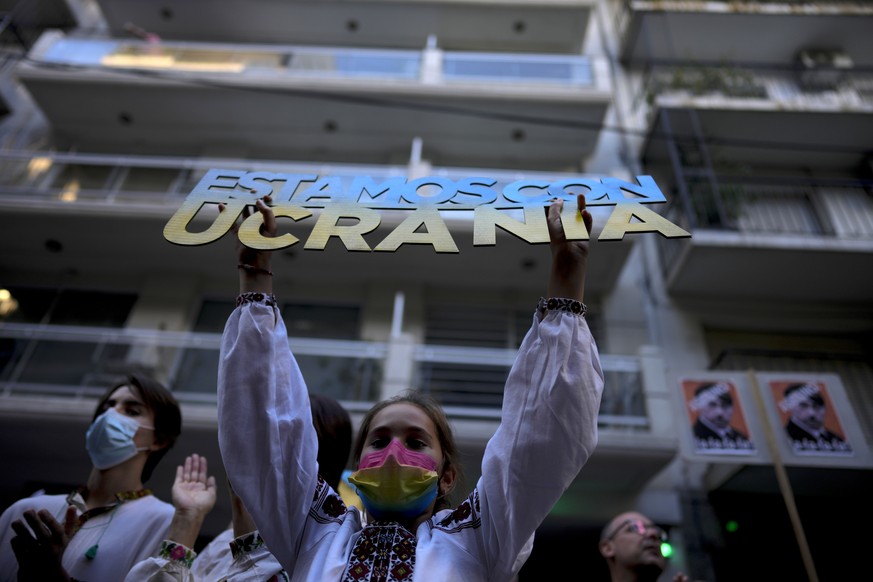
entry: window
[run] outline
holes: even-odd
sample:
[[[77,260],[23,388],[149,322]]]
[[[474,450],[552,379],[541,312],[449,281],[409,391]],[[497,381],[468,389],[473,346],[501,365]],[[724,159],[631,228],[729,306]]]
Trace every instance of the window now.
[[[495,352],[494,349],[514,351],[520,346],[531,324],[534,312],[533,307],[526,309],[516,309],[506,306],[492,307],[450,304],[430,304],[425,312],[425,343],[430,346],[465,347],[470,348],[455,356],[450,351],[442,352],[442,357],[432,360],[422,360],[418,362],[416,383],[419,388],[434,395],[443,405],[498,408],[502,405],[503,390],[510,366],[502,352]],[[589,313],[588,317],[590,329],[595,333],[597,317]],[[469,358],[477,348],[481,349],[479,361],[471,364]]]
[[[124,368],[129,348],[127,344],[110,343],[105,341],[86,341],[7,338],[0,338],[0,381],[21,383],[26,391],[61,391],[73,386],[98,386],[102,388],[115,381]],[[13,323],[35,324],[39,323],[90,328],[119,328],[124,326],[137,298],[137,294],[100,291],[10,287],[9,290],[18,303],[18,308],[6,317],[5,321]]]
[[[381,360],[364,357],[339,357],[329,343],[316,342],[306,343],[306,349],[294,354],[310,390],[329,395],[340,400],[370,400],[376,397],[382,373]],[[284,304],[281,311],[290,337],[295,342],[304,338],[316,340],[358,340],[360,333],[360,308],[356,305],[348,305],[289,302]],[[219,353],[216,348],[187,348],[181,358],[172,384],[174,391],[215,395]],[[234,308],[234,302],[206,300],[202,305],[191,331],[205,333],[221,333],[228,317]]]

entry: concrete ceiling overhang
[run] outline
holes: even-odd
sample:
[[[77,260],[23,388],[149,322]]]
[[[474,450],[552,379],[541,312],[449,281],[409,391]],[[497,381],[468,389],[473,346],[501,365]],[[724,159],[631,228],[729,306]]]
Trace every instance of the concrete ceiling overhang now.
[[[252,43],[295,43],[316,45],[422,49],[431,35],[435,36],[438,46],[450,50],[573,53],[581,52],[594,0],[545,0],[534,3],[514,0],[496,1],[467,1],[419,0],[414,2],[393,0],[367,0],[332,2],[316,1],[232,0],[190,0],[168,6],[131,0],[99,0],[100,7],[113,35],[122,37],[128,34],[126,26],[130,21],[142,29],[166,39]]]
[[[659,103],[653,113],[642,155],[644,166],[656,165],[669,166],[671,162],[667,142],[672,135],[681,149],[692,153],[700,151],[700,142],[704,140],[710,157],[717,168],[806,168],[841,172],[844,177],[858,171],[873,148],[873,110],[839,108],[805,108],[801,103],[790,109],[769,101],[765,104],[752,100],[723,98],[718,105],[707,104],[702,100],[689,99],[684,102]],[[669,128],[664,124],[663,115],[668,115]]]
[[[793,2],[709,2],[702,0],[675,2],[633,0],[623,37],[620,56],[624,62],[638,66],[661,62],[735,63],[768,65],[795,63],[799,51],[806,49],[839,49],[846,53],[859,68],[873,66],[873,37],[869,33],[873,15],[873,8],[858,2],[797,3]],[[790,35],[773,33],[778,30],[790,31]]]
[[[8,197],[0,202],[0,244],[4,250],[0,268],[5,274],[28,273],[49,280],[74,271],[84,277],[117,276],[133,287],[150,273],[180,273],[197,275],[206,280],[226,280],[233,261],[233,243],[229,234],[216,242],[201,246],[181,246],[168,243],[162,230],[179,206],[148,206],[100,201],[33,205],[33,199]],[[323,251],[302,249],[316,220],[315,216],[282,226],[280,231],[291,233],[302,241],[277,252],[274,271],[279,284],[293,280],[302,273],[313,273],[322,282],[363,286],[377,282],[442,286],[448,281],[462,282],[461,287],[513,289],[530,293],[534,300],[544,293],[550,261],[548,244],[531,244],[497,227],[495,246],[473,246],[472,220],[452,217],[448,210],[442,216],[459,253],[436,253],[432,245],[404,244],[394,252],[349,252],[336,237],[330,240]],[[612,290],[639,235],[630,235],[620,242],[596,242],[603,223],[598,210],[586,280],[586,295],[594,301]],[[400,211],[386,214],[379,229],[363,237],[373,249],[407,216]],[[46,240],[56,240],[63,249],[59,252],[47,249]],[[196,221],[190,230],[196,231],[201,223]]]
[[[80,151],[110,151],[118,153],[193,156],[208,155],[217,148],[236,157],[385,164],[408,160],[412,140],[422,138],[422,156],[435,165],[560,171],[579,168],[595,148],[611,97],[606,89],[547,89],[537,86],[519,87],[488,85],[427,85],[414,81],[366,81],[294,79],[253,81],[205,76],[170,77],[100,71],[74,71],[23,64],[16,73],[50,123],[58,147]]]
[[[847,240],[821,235],[776,235],[696,230],[690,239],[665,242],[682,248],[669,254],[678,257],[666,266],[668,291],[676,300],[706,301],[727,300],[741,305],[752,301],[802,305],[808,310],[820,305],[833,304],[869,311],[873,300],[873,240]],[[728,317],[734,321],[743,316],[740,312]]]

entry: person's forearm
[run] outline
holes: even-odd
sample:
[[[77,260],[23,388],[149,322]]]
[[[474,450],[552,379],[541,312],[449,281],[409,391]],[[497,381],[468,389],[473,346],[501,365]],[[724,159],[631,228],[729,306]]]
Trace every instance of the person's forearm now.
[[[563,250],[554,254],[548,284],[548,298],[565,298],[572,299],[582,302],[584,297],[585,273],[587,258],[580,259],[573,250]]]
[[[189,548],[193,548],[196,542],[205,519],[205,514],[201,515],[200,512],[188,513],[176,510],[167,534],[167,539],[185,546]]]
[[[273,278],[271,274],[268,274],[269,268],[257,268],[253,269],[246,267],[241,267],[239,270],[239,275],[240,293],[258,292],[269,295],[273,293]]]
[[[233,494],[231,499],[232,515],[232,525],[234,537],[240,537],[244,535],[255,531],[257,528],[251,516],[245,508],[238,496]]]

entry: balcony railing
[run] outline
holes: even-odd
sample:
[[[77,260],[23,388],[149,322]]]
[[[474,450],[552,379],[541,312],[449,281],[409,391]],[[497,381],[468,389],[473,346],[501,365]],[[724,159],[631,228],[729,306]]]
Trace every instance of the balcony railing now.
[[[790,68],[786,69],[748,68],[729,66],[718,67],[687,65],[688,66],[656,67],[648,74],[642,96],[648,104],[669,102],[673,100],[691,98],[710,101],[727,99],[760,100],[778,104],[791,109],[831,110],[835,109],[869,111],[873,112],[873,74],[834,67],[817,69]],[[639,105],[643,99],[637,99]]]
[[[215,403],[220,334],[29,324],[0,323],[0,396],[97,397],[131,370],[144,372],[164,381],[181,402]],[[505,349],[418,345],[413,355],[418,369],[416,385],[435,396],[455,415],[491,419],[499,419],[504,382],[516,354],[515,350]],[[289,342],[308,384],[356,409],[364,409],[380,398],[385,363],[391,343],[299,338],[289,338]],[[606,381],[599,424],[645,431],[649,425],[639,358],[603,355],[602,360]]]
[[[502,406],[504,384],[516,355],[516,350],[507,349],[428,345],[419,345],[413,354],[417,365],[416,384],[423,390],[432,394],[446,406],[454,408],[480,408],[489,410],[496,419]],[[605,387],[600,409],[599,424],[603,426],[645,429],[649,424],[647,417],[639,358],[603,355],[601,361],[605,377]]]
[[[24,204],[31,208],[35,203],[77,204],[98,201],[103,209],[116,205],[124,205],[125,210],[177,207],[194,188],[209,169],[215,168],[344,177],[367,176],[379,183],[393,177],[406,177],[415,173],[414,162],[409,166],[383,165],[323,164],[305,162],[234,159],[112,155],[0,150],[0,204]],[[487,176],[496,179],[495,189],[500,189],[512,182],[522,179],[537,179],[553,182],[579,174],[531,171],[511,171],[489,168],[428,167],[428,175],[459,179],[475,175]]]
[[[220,334],[160,331],[141,329],[110,329],[89,327],[6,323],[0,326],[0,394],[58,395],[75,397],[99,395],[128,371],[140,371],[162,379],[181,401],[215,402]],[[289,342],[306,377],[322,393],[350,402],[371,402],[378,399],[387,345],[379,342],[290,338]]]
[[[448,82],[461,81],[496,82],[503,84],[519,83],[550,84],[578,86],[593,86],[594,74],[589,60],[583,57],[554,55],[513,55],[453,52],[445,52],[443,58],[442,77]]]
[[[217,159],[149,156],[121,156],[22,151],[0,151],[0,197],[27,199],[29,204],[52,201],[66,203],[93,201],[112,204],[178,205],[196,185],[209,169],[218,168],[342,176],[366,175],[378,180],[407,175],[407,166],[363,166],[347,164],[319,164],[236,159]]]
[[[678,11],[694,11],[709,10],[715,13],[740,12],[747,7],[760,12],[762,5],[778,6],[783,5],[802,5],[816,7],[823,7],[848,6],[864,8],[869,8],[869,0],[703,0],[667,3],[659,0],[611,0],[625,12],[629,12],[635,9],[644,9],[664,11],[670,9]],[[780,14],[787,11],[780,10]]]
[[[816,235],[848,239],[873,240],[873,198],[870,185],[860,182],[842,181],[801,184],[767,184],[719,180],[715,191],[709,181],[689,181],[686,185],[690,206],[686,206],[679,197],[675,197],[666,213],[680,223],[693,228],[736,231],[745,233],[779,235]]]
[[[544,84],[576,88],[595,88],[595,76],[589,59],[584,56],[454,52],[428,47],[421,51],[330,47],[262,45],[256,46],[182,42],[154,42],[107,39],[67,38],[57,31],[49,31],[30,55],[29,64],[81,68],[97,72],[123,71],[170,78],[193,78],[206,75],[211,79],[259,80],[270,84],[297,79],[377,79],[381,81],[424,82],[466,82],[490,83],[498,79],[502,87],[513,84]]]

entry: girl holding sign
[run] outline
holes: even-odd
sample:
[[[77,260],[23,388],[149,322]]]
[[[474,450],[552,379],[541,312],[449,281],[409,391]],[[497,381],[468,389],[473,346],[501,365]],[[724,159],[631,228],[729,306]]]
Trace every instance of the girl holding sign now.
[[[547,210],[553,266],[547,283],[549,299],[541,299],[506,383],[501,423],[485,450],[481,477],[473,491],[456,507],[448,501],[458,479],[456,451],[450,427],[441,407],[422,394],[411,392],[377,404],[363,419],[354,450],[355,472],[350,476],[366,511],[344,506],[338,494],[319,476],[316,433],[312,425],[307,387],[288,345],[286,329],[273,293],[270,253],[239,247],[240,295],[223,333],[219,371],[219,444],[230,481],[254,519],[265,542],[294,581],[409,580],[463,581],[512,580],[530,553],[534,532],[581,470],[597,443],[597,416],[603,384],[598,352],[584,317],[583,293],[588,250],[586,241],[567,241],[561,222],[562,201],[554,201]],[[276,234],[276,220],[267,202],[257,200],[266,235]],[[579,195],[580,216],[590,233],[593,219]]]

